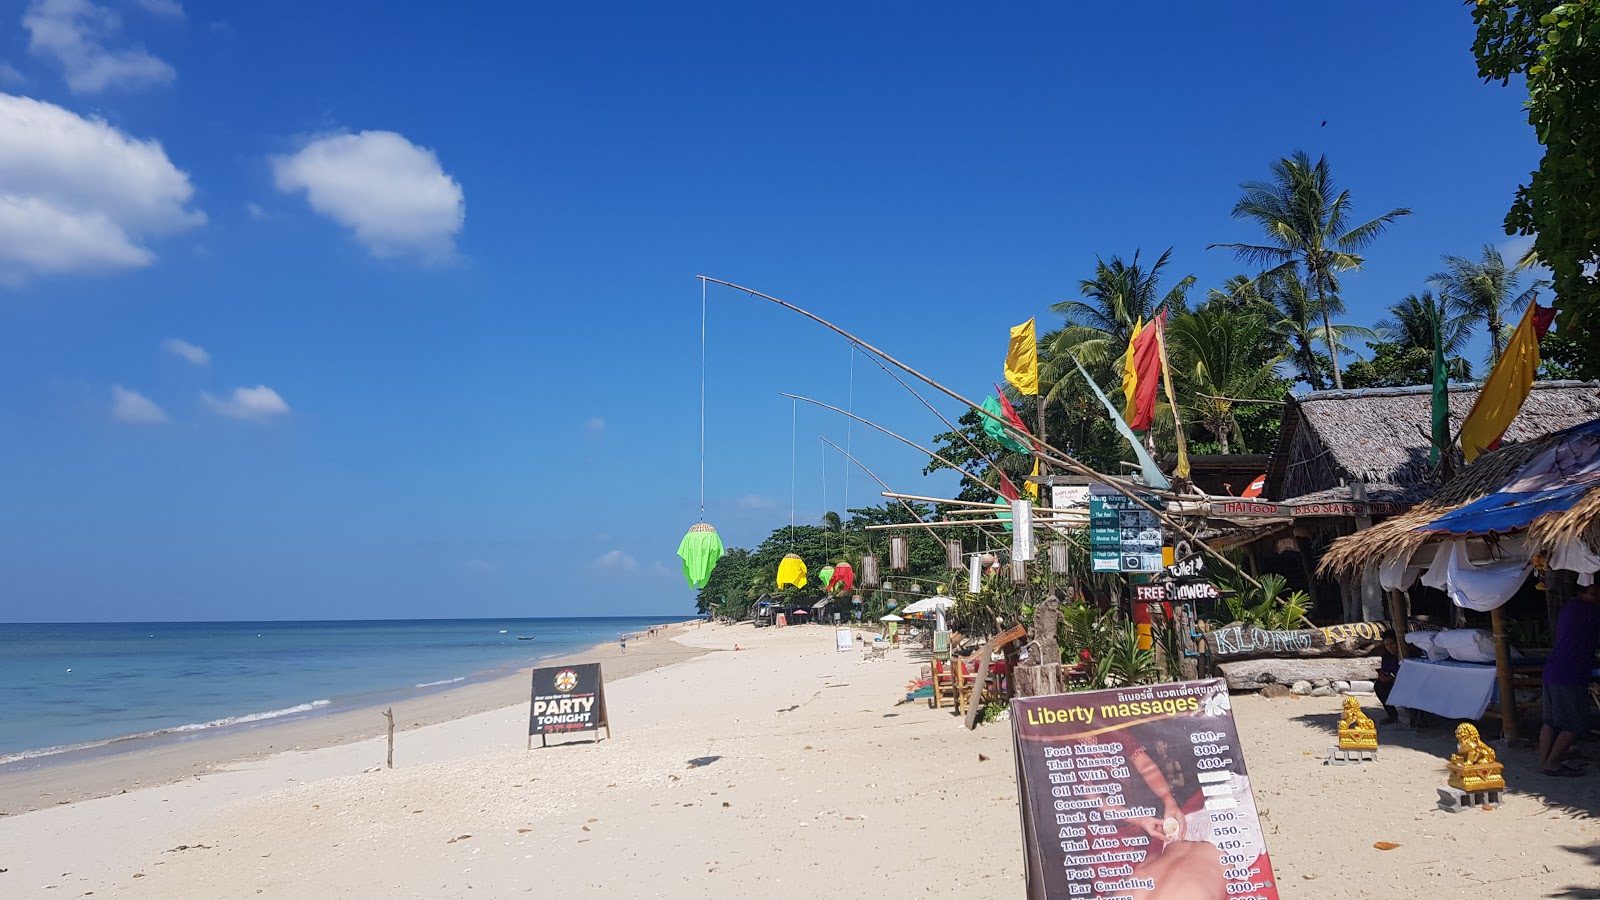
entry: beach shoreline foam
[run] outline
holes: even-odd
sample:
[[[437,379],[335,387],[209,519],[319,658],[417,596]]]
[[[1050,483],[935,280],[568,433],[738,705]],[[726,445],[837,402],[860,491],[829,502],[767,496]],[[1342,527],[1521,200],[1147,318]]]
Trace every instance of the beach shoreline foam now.
[[[396,734],[527,702],[532,668],[595,661],[603,662],[608,680],[618,679],[705,653],[663,639],[693,622],[661,625],[655,640],[640,642],[627,654],[620,653],[615,642],[600,642],[582,651],[558,654],[485,678],[465,676],[413,687],[411,694],[398,690],[381,701],[328,710],[331,700],[317,699],[279,710],[254,713],[65,746],[38,748],[0,757],[0,815],[11,815],[201,776],[225,767],[288,751],[302,752],[369,739],[383,732],[382,709],[396,706]]]

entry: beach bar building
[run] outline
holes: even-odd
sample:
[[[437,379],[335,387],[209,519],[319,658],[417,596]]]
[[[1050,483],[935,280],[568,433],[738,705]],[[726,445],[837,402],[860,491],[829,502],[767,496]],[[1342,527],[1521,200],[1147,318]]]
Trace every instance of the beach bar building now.
[[[1410,387],[1290,393],[1285,401],[1278,444],[1269,458],[1264,496],[1252,499],[1213,497],[1210,503],[1212,526],[1233,535],[1227,543],[1245,547],[1252,566],[1285,575],[1292,586],[1305,588],[1316,601],[1316,617],[1327,621],[1388,621],[1387,597],[1374,570],[1352,568],[1336,579],[1327,572],[1319,579],[1315,568],[1335,539],[1363,531],[1414,508],[1440,491],[1435,466],[1430,466],[1431,386]],[[1537,382],[1503,440],[1506,446],[1524,443],[1600,417],[1600,384],[1591,381]],[[1450,385],[1450,431],[1458,431],[1478,394],[1477,384]],[[1456,450],[1456,470],[1463,465]]]

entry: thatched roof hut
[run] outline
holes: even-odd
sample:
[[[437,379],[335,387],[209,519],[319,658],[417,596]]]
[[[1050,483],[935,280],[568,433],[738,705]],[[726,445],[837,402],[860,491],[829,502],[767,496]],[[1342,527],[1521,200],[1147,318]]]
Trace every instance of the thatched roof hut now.
[[[1593,421],[1583,429],[1572,428],[1508,446],[1482,456],[1428,500],[1409,511],[1334,542],[1318,566],[1319,577],[1351,576],[1393,558],[1413,556],[1428,543],[1445,535],[1427,527],[1442,516],[1505,488],[1526,464],[1559,443],[1570,440],[1570,432],[1595,428]],[[1549,549],[1572,541],[1582,541],[1591,553],[1600,555],[1600,481],[1594,481],[1580,500],[1567,507],[1536,517],[1526,528],[1534,549]],[[1491,533],[1480,536],[1493,542],[1498,535]]]
[[[1415,489],[1429,482],[1431,386],[1315,392],[1289,395],[1284,410],[1279,442],[1268,471],[1267,496],[1279,500],[1340,489],[1353,482],[1364,483],[1368,494],[1384,494],[1413,501],[1429,491]],[[1600,417],[1600,384],[1593,382],[1536,382],[1521,411],[1506,432],[1504,442],[1508,447]],[[1451,433],[1458,431],[1477,396],[1479,385],[1463,384],[1449,386]]]

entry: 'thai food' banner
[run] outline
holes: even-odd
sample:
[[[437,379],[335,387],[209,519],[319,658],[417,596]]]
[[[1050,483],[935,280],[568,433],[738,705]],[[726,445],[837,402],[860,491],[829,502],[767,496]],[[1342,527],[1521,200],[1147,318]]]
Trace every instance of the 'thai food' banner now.
[[[1030,900],[1147,900],[1181,896],[1189,900],[1279,900],[1233,718],[1224,680],[1199,681],[1012,700],[1012,713]]]

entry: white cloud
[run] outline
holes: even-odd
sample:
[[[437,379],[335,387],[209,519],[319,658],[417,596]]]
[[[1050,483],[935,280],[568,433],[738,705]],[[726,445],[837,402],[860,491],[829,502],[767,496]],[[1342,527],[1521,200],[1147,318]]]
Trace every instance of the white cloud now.
[[[13,87],[25,84],[27,80],[20,70],[9,63],[0,61],[0,86],[7,87]]]
[[[230,395],[219,397],[202,391],[201,402],[215,413],[237,419],[261,421],[290,413],[290,408],[276,391],[263,385],[252,387],[238,387]]]
[[[158,404],[141,394],[114,384],[112,388],[112,418],[119,422],[134,424],[165,424],[170,422],[170,417]]]
[[[253,220],[260,221],[265,220],[268,216],[264,208],[253,202],[247,202],[244,207],[247,215]]]
[[[207,366],[210,361],[209,353],[201,347],[183,340],[175,338],[165,340],[162,344],[162,348],[167,352],[196,366]]]
[[[585,431],[592,436],[599,436],[605,433],[606,427],[606,420],[600,417],[592,417],[587,420],[584,425]]]
[[[22,24],[30,34],[30,50],[37,55],[54,59],[61,67],[69,88],[75,93],[97,93],[112,89],[132,90],[149,85],[164,85],[174,80],[176,73],[170,65],[139,47],[113,49],[107,45],[121,30],[121,17],[111,8],[83,0],[34,0],[22,18]]]
[[[629,573],[638,570],[638,561],[629,554],[619,549],[614,549],[598,557],[593,564],[594,568],[605,571]]]
[[[185,19],[185,12],[178,0],[137,0],[137,4],[148,13],[159,17],[177,20]]]
[[[332,134],[313,139],[296,154],[272,158],[276,186],[282,193],[304,192],[311,209],[352,230],[357,240],[377,257],[415,256],[430,262],[446,262],[455,255],[454,239],[464,224],[464,197],[461,185],[443,171],[433,151],[415,145],[399,134],[387,131],[368,131],[357,134]]]
[[[186,174],[173,165],[158,142],[133,139],[100,119],[81,117],[61,107],[33,99],[0,93],[0,280],[15,282],[30,274],[148,266],[155,258],[143,240],[195,227],[206,221],[203,213],[186,207],[195,192]]]

